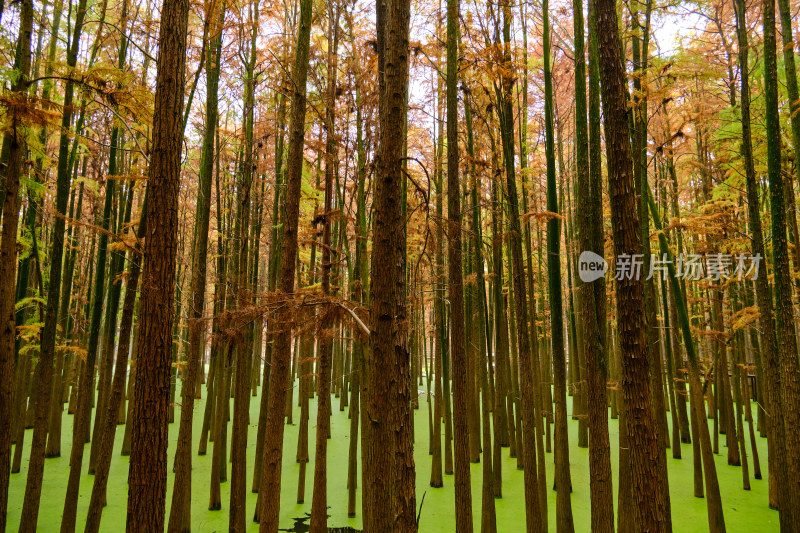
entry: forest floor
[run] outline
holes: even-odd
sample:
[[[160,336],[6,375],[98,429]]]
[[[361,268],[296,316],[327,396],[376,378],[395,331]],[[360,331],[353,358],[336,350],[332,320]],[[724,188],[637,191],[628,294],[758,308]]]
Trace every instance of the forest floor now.
[[[720,454],[715,456],[726,523],[728,532],[779,531],[778,513],[768,508],[767,455],[766,439],[758,437],[758,448],[763,480],[751,479],[751,491],[743,491],[741,468],[727,465],[724,434],[720,438]],[[429,487],[431,459],[428,453],[428,409],[425,394],[420,394],[420,410],[415,412],[417,488],[417,507],[424,497],[420,521],[420,533],[452,533],[455,529],[453,476],[444,475],[444,488]],[[328,445],[328,484],[329,526],[361,528],[361,519],[347,519],[347,462],[349,442],[349,423],[347,411],[339,412],[339,399],[333,399],[332,437]],[[209,443],[207,456],[196,455],[205,404],[205,388],[202,399],[196,402],[194,419],[192,525],[194,531],[206,533],[228,531],[229,483],[222,483],[222,511],[208,511],[208,482],[210,475],[213,444]],[[305,505],[296,504],[299,465],[295,461],[298,433],[299,409],[295,405],[294,425],[286,428],[283,467],[281,505],[281,527],[291,531],[308,531],[302,527],[294,529],[295,518],[301,518],[310,511],[312,498],[314,439],[316,427],[316,401],[311,401],[309,435],[311,461],[307,468]],[[682,444],[682,459],[674,459],[668,450],[669,479],[674,532],[708,532],[706,500],[693,497],[692,444]],[[47,533],[59,530],[68,474],[73,416],[64,414],[61,457],[46,460],[38,530]],[[497,528],[502,533],[521,531],[525,521],[523,475],[506,448],[503,452],[503,498],[496,500]],[[120,455],[124,426],[118,426],[105,508],[100,530],[104,532],[122,532],[125,528],[128,458]],[[578,422],[569,418],[570,460],[573,489],[572,502],[575,531],[590,532],[589,471],[588,449],[577,447]],[[8,517],[9,532],[18,528],[25,487],[31,430],[27,430],[21,472],[11,476]],[[250,492],[260,398],[254,396],[251,400],[248,446],[247,512],[250,518],[255,508],[257,495]],[[472,464],[473,514],[477,531],[480,526],[481,491],[481,464]],[[94,476],[84,475],[81,482],[77,524],[84,524]],[[609,426],[615,494],[618,454],[618,420],[611,420]],[[177,406],[174,423],[170,425],[169,462],[171,467],[177,438],[180,413]],[[551,531],[555,526],[555,491],[550,491],[548,506]],[[547,454],[547,481],[552,488],[554,466],[552,454]],[[171,488],[174,476],[170,473],[167,507],[171,499]],[[753,469],[748,438],[747,443],[751,477]],[[252,522],[248,531],[258,532],[258,524]],[[570,414],[572,399],[568,398]],[[84,464],[88,462],[88,447]],[[360,499],[357,508],[360,517]]]

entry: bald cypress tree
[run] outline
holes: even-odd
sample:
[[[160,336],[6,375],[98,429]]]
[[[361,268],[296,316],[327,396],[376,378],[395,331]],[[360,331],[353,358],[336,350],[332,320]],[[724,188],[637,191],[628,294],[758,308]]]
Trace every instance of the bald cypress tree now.
[[[638,511],[638,529],[651,532],[666,531],[667,525],[665,517],[667,511],[661,477],[655,460],[656,454],[661,453],[652,404],[647,336],[644,311],[644,281],[635,276],[625,276],[617,281],[616,288],[622,357],[622,380],[629,453],[632,491]],[[597,31],[607,159],[609,170],[609,193],[611,200],[612,228],[615,256],[642,256],[640,216],[635,193],[632,151],[627,117],[629,112],[627,103],[625,73],[620,53],[621,47],[616,6],[614,0],[596,0]]]
[[[592,531],[611,533],[614,529],[613,497],[608,424],[607,393],[607,356],[605,332],[606,292],[604,277],[591,282],[579,284],[584,328],[584,356],[586,360],[587,376],[591,518]],[[582,2],[578,0],[574,4],[574,24],[576,68],[576,143],[578,194],[579,241],[581,251],[588,250],[602,256],[604,251],[602,208],[602,185],[600,125],[600,92],[595,5],[593,0],[589,1],[589,56],[590,60],[589,85],[589,129],[587,133],[584,29]]]
[[[39,395],[36,406],[36,421],[31,444],[30,457],[20,531],[32,533],[36,530],[41,493],[50,398],[52,391],[52,380],[59,301],[61,297],[61,284],[63,265],[64,238],[66,223],[64,216],[66,212],[70,188],[69,160],[70,140],[70,129],[72,122],[75,85],[71,79],[65,83],[63,110],[59,143],[55,205],[57,214],[54,219],[48,292],[40,345],[40,354],[34,379]],[[70,46],[67,52],[67,64],[73,68],[77,65],[79,47],[86,14],[86,0],[80,0],[76,8],[76,14]]]
[[[751,234],[752,255],[766,258],[759,206],[759,187],[756,175],[751,132],[749,45],[746,22],[746,8],[744,0],[737,0],[735,4],[737,23],[738,55],[740,74],[740,91],[742,134],[742,156],[744,160],[749,229]],[[781,413],[783,400],[780,391],[780,379],[778,350],[773,309],[773,301],[768,276],[757,276],[755,282],[755,298],[759,311],[759,328],[761,332],[761,346],[765,348],[761,357],[768,385],[763,387],[766,398],[766,408],[773,413]],[[791,511],[787,504],[790,492],[782,489],[786,484],[786,464],[784,419],[780,416],[768,416],[766,420],[766,426],[768,453],[768,471],[770,502],[774,493],[777,502],[782,528],[790,529]]]
[[[787,239],[785,192],[781,171],[781,139],[778,109],[777,45],[775,23],[775,0],[764,0],[763,7],[764,48],[764,79],[766,120],[767,166],[771,208],[772,246],[775,292],[775,314],[781,375],[780,380],[780,392],[782,396],[782,410],[785,428],[785,449],[787,480],[797,482],[800,478],[800,433],[796,430],[800,425],[800,372],[797,360],[797,342],[794,321],[794,311],[792,299],[792,286]],[[785,502],[787,517],[793,528],[800,528],[800,493],[796,486],[786,487],[788,494]]]
[[[196,369],[204,346],[203,337],[205,322],[201,321],[205,304],[212,182],[215,157],[214,143],[218,118],[218,94],[223,26],[225,15],[225,5],[208,0],[206,4],[206,22],[209,26],[208,37],[210,41],[204,58],[206,73],[206,102],[205,131],[203,135],[200,175],[197,197],[197,215],[194,233],[194,250],[191,273],[187,356]],[[185,386],[192,382],[187,378],[182,392],[181,415],[176,453],[175,468],[176,479],[173,490],[168,528],[172,532],[187,532],[191,530],[191,506],[192,468],[191,449],[194,406],[194,391]],[[213,396],[209,394],[206,400],[213,405]]]
[[[9,153],[4,182],[2,229],[0,244],[0,420],[4,421],[0,430],[0,531],[5,531],[6,527],[9,481],[11,466],[12,416],[15,357],[14,345],[16,336],[15,309],[18,216],[20,199],[19,190],[20,178],[23,174],[23,162],[26,149],[25,132],[22,126],[21,117],[12,116],[10,132],[6,137],[9,147]],[[18,45],[18,77],[14,87],[15,97],[20,98],[25,102],[31,65],[31,48],[33,17],[33,0],[24,0],[21,5]]]
[[[556,516],[558,532],[569,532],[574,530],[570,497],[572,489],[569,472],[569,447],[567,425],[566,392],[566,358],[563,325],[563,304],[561,288],[561,263],[560,258],[561,236],[560,221],[558,217],[559,206],[556,188],[556,169],[554,132],[552,75],[550,63],[550,45],[549,0],[544,0],[542,8],[545,100],[545,148],[547,168],[547,209],[551,214],[547,221],[548,273],[548,287],[551,317],[555,407],[555,460],[556,464],[555,483],[557,493]]]
[[[300,194],[303,165],[303,152],[305,141],[306,87],[312,17],[312,1],[301,0],[293,81],[293,91],[290,115],[291,127],[289,142],[284,210],[284,229],[280,261],[279,288],[287,297],[293,295],[294,289],[298,242],[297,237]],[[286,385],[289,381],[291,354],[290,311],[285,309],[277,313],[276,320],[279,326],[288,330],[276,334],[274,338],[271,377],[265,433],[262,479],[259,489],[260,502],[260,532],[273,532],[277,530],[279,518],[282,456],[283,452],[284,416],[286,405]]]
[[[324,533],[328,532],[327,521],[327,456],[328,450],[327,443],[330,431],[332,356],[333,340],[329,333],[333,326],[330,310],[323,308],[323,318],[318,346],[319,355],[318,364],[318,403],[313,497],[312,502],[311,529],[312,533]],[[328,68],[328,81],[326,89],[326,104],[325,127],[326,132],[325,153],[325,173],[323,219],[322,268],[321,287],[324,295],[331,296],[332,234],[333,187],[334,175],[337,169],[337,154],[335,114],[338,60],[339,28],[339,8],[332,5],[329,9],[328,52],[327,64]]]
[[[447,125],[448,244],[448,293],[451,305],[451,328],[450,332],[453,387],[455,486],[456,529],[468,533],[473,530],[471,489],[469,459],[470,438],[477,439],[478,434],[468,435],[468,381],[473,377],[468,375],[468,369],[465,336],[464,292],[462,266],[461,209],[459,174],[458,115],[457,75],[458,67],[458,33],[459,0],[447,0],[447,68],[446,81]],[[489,457],[484,457],[484,461],[489,461]]]
[[[127,531],[163,531],[165,524],[167,465],[167,422],[171,364],[178,221],[177,217],[178,191],[180,179],[187,35],[189,0],[165,0],[161,13],[161,26],[159,36],[159,59],[157,72],[151,157],[148,175],[148,186],[151,212],[145,244],[140,310],[139,339],[137,351],[136,393],[133,399],[131,449],[127,519]]]
[[[371,272],[383,271],[384,275],[372,276],[370,287],[371,343],[366,362],[369,379],[365,408],[370,421],[365,428],[365,445],[362,455],[364,471],[364,530],[416,532],[416,509],[414,492],[412,442],[394,436],[409,435],[408,426],[413,421],[405,417],[409,401],[410,363],[407,343],[405,291],[405,228],[401,194],[403,187],[402,160],[405,134],[404,121],[408,87],[410,0],[388,0],[378,4],[377,35],[379,79],[379,137],[376,156],[376,171],[374,183],[373,222],[374,231],[371,264]],[[394,464],[402,459],[404,464]]]

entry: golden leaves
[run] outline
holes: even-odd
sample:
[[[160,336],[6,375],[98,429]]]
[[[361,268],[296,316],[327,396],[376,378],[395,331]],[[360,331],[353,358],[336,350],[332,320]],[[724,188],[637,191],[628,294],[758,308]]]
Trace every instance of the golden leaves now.
[[[545,210],[546,211],[532,211],[522,214],[522,218],[526,221],[533,217],[539,223],[547,222],[553,219],[566,220],[566,217],[558,213],[553,212]]]

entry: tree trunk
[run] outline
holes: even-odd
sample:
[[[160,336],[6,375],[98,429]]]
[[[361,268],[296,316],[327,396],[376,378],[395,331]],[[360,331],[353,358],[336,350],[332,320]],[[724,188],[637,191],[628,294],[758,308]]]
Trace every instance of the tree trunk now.
[[[7,135],[10,151],[4,182],[2,229],[0,244],[0,322],[0,397],[0,420],[4,421],[0,430],[0,531],[5,531],[6,527],[9,485],[11,466],[12,416],[15,356],[14,346],[16,337],[15,316],[15,290],[17,257],[17,236],[20,204],[19,185],[23,170],[23,161],[26,150],[25,136],[17,133],[18,117],[11,116],[11,132]],[[20,60],[17,66],[19,73],[14,89],[24,104],[27,99],[26,90],[31,64],[31,48],[33,17],[33,0],[24,0],[21,5],[19,39]]]
[[[518,344],[518,363],[520,379],[522,426],[524,430],[522,437],[522,460],[524,467],[524,476],[526,511],[526,524],[528,533],[538,533],[545,529],[546,513],[541,509],[545,502],[541,500],[540,481],[537,469],[537,433],[539,426],[535,409],[536,402],[539,392],[534,385],[536,379],[532,359],[532,353],[528,325],[527,291],[523,267],[520,220],[514,164],[514,129],[513,112],[510,98],[512,79],[510,70],[502,79],[502,93],[498,95],[502,138],[507,189],[510,251],[511,255],[513,290],[516,314],[516,333]],[[504,29],[505,44],[503,58],[506,67],[510,69],[510,6],[504,2],[503,7],[505,20]]]
[[[455,507],[456,529],[460,532],[470,533],[473,528],[470,471],[470,434],[468,430],[468,394],[469,381],[465,334],[464,294],[462,266],[461,217],[459,170],[457,73],[459,0],[447,0],[447,68],[446,73],[447,133],[448,247],[448,295],[450,300],[451,318],[450,336],[453,388],[455,483]],[[472,439],[478,439],[478,433],[472,433]],[[488,463],[489,459],[485,456],[484,461]]]
[[[189,2],[185,0],[164,1],[159,38],[159,60],[157,73],[151,155],[148,185],[151,217],[149,234],[145,240],[140,312],[140,330],[137,349],[136,393],[133,400],[131,447],[127,517],[127,531],[164,531],[167,470],[167,418],[171,363],[177,241],[177,218],[182,142],[182,122]]]
[[[724,533],[726,529],[725,525],[718,481],[705,412],[702,388],[700,380],[699,361],[693,344],[689,322],[689,316],[682,290],[675,274],[674,259],[668,247],[657,210],[648,186],[642,192],[646,197],[654,224],[655,229],[658,233],[661,254],[667,258],[668,275],[670,280],[670,286],[676,306],[678,321],[686,347],[689,370],[690,392],[697,423],[693,428],[698,430],[699,435],[693,435],[693,440],[698,441],[702,457],[703,469],[706,485],[709,528],[712,533]],[[697,459],[694,466],[697,470]],[[697,485],[695,489],[697,495]]]
[[[206,5],[206,24],[212,25],[207,34],[211,42],[207,49],[206,56],[202,60],[206,62],[206,128],[203,139],[200,175],[196,207],[196,219],[193,244],[194,252],[192,259],[191,298],[189,306],[189,341],[187,347],[188,366],[181,397],[181,414],[175,458],[175,475],[168,527],[169,533],[187,533],[191,531],[191,485],[192,455],[191,446],[195,395],[186,386],[197,370],[197,361],[204,346],[203,338],[206,327],[205,322],[200,320],[204,312],[206,286],[212,182],[215,156],[214,142],[218,119],[218,92],[222,35],[225,13],[225,4],[220,5],[218,13],[211,10],[213,3],[208,1]],[[207,394],[207,402],[213,404],[213,395]]]
[[[132,252],[130,271],[128,277],[121,321],[119,341],[117,351],[113,385],[103,426],[100,430],[99,437],[101,441],[99,450],[85,531],[89,533],[98,533],[101,515],[104,504],[116,429],[116,415],[124,398],[125,379],[129,353],[134,311],[142,260],[138,249]],[[140,216],[140,221],[137,233],[137,238],[141,239],[145,236],[147,200],[145,200]]]
[[[750,92],[748,59],[749,53],[748,35],[745,17],[746,9],[744,0],[736,0],[735,5],[741,90],[742,154],[744,160],[748,211],[748,224],[752,239],[752,255],[766,258],[760,215],[757,178],[755,171],[751,133]],[[761,346],[764,350],[762,360],[767,381],[762,386],[766,402],[766,411],[777,413],[782,412],[782,398],[780,392],[780,374],[778,368],[777,342],[773,314],[773,302],[767,276],[759,276],[755,280],[756,303],[759,310],[759,329],[762,333]],[[781,526],[788,531],[792,526],[792,514],[788,506],[789,492],[783,488],[787,486],[784,421],[782,416],[769,416],[766,423],[768,458],[769,500],[771,505],[777,504]]]
[[[74,83],[68,80],[65,87],[57,172],[57,187],[55,205],[57,213],[54,223],[48,292],[41,338],[40,354],[35,376],[35,384],[39,391],[39,397],[36,406],[36,417],[37,421],[32,440],[20,532],[32,533],[36,530],[41,493],[48,416],[52,384],[53,363],[55,347],[58,306],[60,300],[65,226],[65,219],[57,214],[66,214],[70,185],[70,180],[68,163],[69,131],[72,122],[74,89]],[[67,55],[67,63],[72,69],[76,66],[80,39],[86,13],[86,0],[80,0],[77,7],[72,39]]]
[[[362,453],[364,472],[364,529],[368,531],[400,531],[413,533],[417,530],[414,485],[414,463],[408,425],[413,421],[405,416],[409,404],[409,355],[407,347],[405,292],[405,236],[401,197],[403,177],[402,170],[402,157],[404,142],[404,118],[408,85],[408,61],[410,2],[406,0],[388,0],[385,6],[378,8],[377,31],[379,75],[379,139],[377,148],[373,214],[374,232],[371,265],[371,272],[383,271],[384,275],[371,277],[371,341],[366,363],[369,379],[364,416],[369,420],[365,434],[367,444]]]
[[[653,412],[649,373],[647,334],[644,319],[644,285],[643,280],[625,276],[617,284],[618,320],[622,353],[622,386],[631,464],[633,494],[637,501],[639,519],[638,526],[641,531],[666,531],[666,514],[669,510],[663,498],[663,482],[657,464],[656,455],[661,453]],[[609,192],[612,210],[612,228],[615,256],[642,254],[641,230],[634,188],[633,163],[627,117],[625,74],[620,55],[621,49],[615,2],[608,0],[596,0],[596,7],[599,57],[607,156],[609,169]]]
[[[796,431],[800,424],[800,372],[797,360],[797,342],[794,323],[791,277],[786,239],[787,231],[785,217],[783,181],[781,175],[781,142],[778,109],[778,92],[775,23],[775,0],[765,0],[763,5],[765,97],[768,176],[770,196],[770,207],[773,242],[772,250],[775,288],[775,314],[781,375],[780,388],[783,403],[782,407],[785,429],[785,450],[787,485],[777,489],[787,491],[786,508],[791,529],[800,530],[800,432]],[[773,382],[769,385],[774,389],[778,383]]]
[[[580,285],[584,327],[584,353],[587,371],[591,516],[592,532],[612,533],[614,529],[613,496],[608,426],[607,391],[608,342],[605,335],[606,309],[606,292],[604,278]],[[581,222],[579,234],[581,250],[590,250],[602,256],[604,248],[602,201],[602,181],[600,135],[600,91],[595,4],[589,1],[589,47],[590,67],[589,108],[590,124],[587,140],[586,121],[586,100],[583,27],[582,4],[577,2],[574,10],[575,16],[577,148],[578,160],[578,183],[581,192],[578,196],[578,211]]]
[[[321,311],[323,315],[318,344],[319,353],[318,364],[318,399],[314,481],[310,527],[311,533],[327,533],[327,441],[330,431],[331,391],[331,363],[333,336],[333,325],[329,306],[323,306]],[[324,296],[331,296],[331,214],[333,207],[333,188],[334,174],[338,167],[337,157],[335,113],[338,60],[339,20],[339,8],[331,6],[328,13],[330,26],[328,37],[328,79],[326,113],[325,188],[323,213],[324,221],[322,251],[322,268],[321,287]]]
[[[245,50],[248,58],[245,64],[244,125],[243,154],[238,187],[236,235],[234,295],[237,299],[236,306],[241,313],[253,304],[249,295],[254,288],[249,286],[249,272],[248,268],[249,246],[248,239],[251,223],[251,196],[255,170],[253,133],[254,125],[256,78],[256,43],[258,35],[259,4],[257,0],[248,4],[248,21],[250,29],[249,51]],[[252,319],[245,321],[235,321],[235,332],[236,365],[233,420],[231,438],[231,478],[229,531],[244,532],[246,527],[245,505],[247,468],[246,463],[246,453],[250,399],[252,339]],[[194,369],[190,363],[190,382],[194,381]]]
[[[301,0],[298,36],[293,77],[294,90],[291,109],[291,127],[287,168],[284,229],[280,269],[280,282],[279,289],[289,299],[294,292],[300,191],[302,178],[306,106],[306,83],[308,71],[312,5],[310,0]],[[266,441],[264,447],[262,481],[259,489],[260,503],[260,532],[265,533],[277,532],[279,521],[281,470],[284,427],[283,423],[286,401],[286,385],[289,381],[291,354],[291,316],[289,310],[283,309],[277,313],[272,359],[271,382],[269,393],[267,418],[265,427]],[[283,328],[283,332],[278,332],[278,328]]]
[[[566,533],[574,531],[571,502],[571,485],[569,471],[569,447],[567,425],[566,388],[566,363],[563,326],[563,306],[561,282],[561,263],[560,259],[561,237],[560,219],[552,215],[547,221],[549,301],[551,313],[552,333],[552,351],[554,375],[555,415],[555,461],[556,465],[555,482],[557,493],[556,522],[558,531]],[[546,156],[547,164],[547,210],[557,215],[559,208],[556,187],[556,165],[554,149],[553,96],[550,54],[549,0],[544,0],[542,5],[545,102]],[[571,366],[577,362],[571,359]],[[577,395],[574,401],[578,401]]]

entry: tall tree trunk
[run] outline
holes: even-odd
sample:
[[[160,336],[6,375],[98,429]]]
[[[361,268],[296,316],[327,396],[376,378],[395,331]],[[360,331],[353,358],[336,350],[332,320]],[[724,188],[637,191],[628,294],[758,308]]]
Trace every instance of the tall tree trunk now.
[[[464,294],[462,264],[461,215],[459,176],[458,115],[457,81],[458,69],[458,34],[459,0],[447,0],[447,61],[446,80],[447,128],[448,240],[448,291],[451,313],[451,326],[450,331],[453,391],[454,420],[455,498],[456,529],[461,532],[470,533],[473,529],[471,488],[469,459],[470,435],[468,431],[467,409],[469,380],[465,336]],[[473,433],[471,438],[478,439],[477,433]],[[485,456],[484,461],[488,462],[489,458]]]
[[[200,177],[197,196],[194,238],[194,254],[192,258],[192,275],[190,287],[189,332],[187,378],[184,382],[181,401],[181,416],[175,458],[175,475],[168,527],[169,533],[187,533],[191,531],[191,486],[192,454],[191,447],[195,394],[185,386],[197,369],[197,361],[205,344],[203,340],[206,323],[201,320],[205,303],[212,181],[215,157],[214,142],[218,119],[218,93],[222,36],[225,13],[225,3],[218,7],[218,11],[211,10],[216,3],[209,0],[206,4],[206,24],[212,25],[207,33],[211,43],[207,48],[206,57],[201,59],[206,62],[206,128],[203,138]],[[207,401],[213,404],[213,395],[207,394]]]
[[[792,9],[789,0],[778,0],[782,39],[783,62],[784,66],[787,95],[788,111],[790,119],[794,156],[794,168],[797,180],[800,181],[800,95],[796,68],[794,32],[792,24]],[[797,235],[797,218],[793,209],[790,214],[790,221],[792,222],[795,248],[794,253],[795,269],[800,268],[800,246],[797,246],[800,235]],[[789,206],[793,206],[794,202],[793,186],[787,189],[786,194],[791,196],[787,201]],[[792,179],[788,178],[788,183],[792,184]]]
[[[48,439],[45,453],[47,457],[59,457],[61,453],[61,433],[63,405],[61,400],[64,387],[64,364],[67,354],[63,353],[57,354],[52,396],[51,409],[49,417]],[[59,319],[61,326],[61,334],[63,339],[68,339],[70,317],[68,312],[74,271],[75,254],[73,236],[75,229],[71,227],[66,265],[62,290],[65,296],[61,301],[61,308],[59,312]],[[54,7],[51,37],[48,49],[47,64],[45,68],[45,77],[52,75],[56,56],[59,32],[63,10],[63,0],[59,0]],[[31,209],[33,205],[40,206],[40,201],[36,199],[36,195],[29,194],[29,202],[28,227],[33,236],[36,231],[36,209]],[[54,84],[51,80],[46,80],[42,93],[42,100],[46,102],[50,99]],[[49,131],[43,126],[39,137],[41,144],[46,144]],[[36,165],[37,175],[42,171],[44,164],[44,157],[40,156],[37,160]],[[30,268],[31,257],[27,257],[20,267],[21,270]],[[74,219],[74,191],[70,203],[70,217]]]
[[[477,283],[477,296],[476,331],[478,338],[481,389],[482,445],[483,449],[481,527],[483,533],[497,532],[495,498],[502,497],[501,485],[502,460],[501,447],[502,436],[501,412],[504,412],[503,402],[498,401],[499,374],[494,387],[490,387],[487,368],[492,368],[491,324],[488,319],[489,311],[486,302],[487,289],[486,289],[480,209],[478,201],[479,180],[476,171],[474,159],[475,155],[472,122],[472,114],[467,89],[463,86],[465,93],[464,106],[467,135],[467,153],[471,160],[469,168],[469,178],[471,193],[471,202],[473,254]],[[499,361],[496,353],[493,361]],[[497,368],[502,368],[498,363]]]
[[[294,293],[300,192],[302,178],[306,107],[306,88],[312,15],[312,1],[300,0],[300,14],[293,80],[294,90],[290,112],[291,122],[284,208],[284,228],[280,268],[280,281],[279,290],[289,297]],[[271,383],[269,390],[268,409],[265,430],[266,441],[264,446],[262,479],[259,494],[261,501],[260,532],[273,533],[278,530],[279,518],[282,455],[283,451],[284,415],[286,400],[286,385],[289,381],[291,354],[291,318],[289,309],[278,311],[276,319],[277,325],[286,330],[275,335],[272,358]]]
[[[310,532],[315,533],[327,533],[327,441],[330,432],[331,390],[331,361],[333,337],[332,332],[332,319],[329,306],[322,306],[323,317],[319,339],[317,428],[314,473],[314,485],[310,523]],[[331,295],[331,242],[334,174],[338,169],[337,157],[335,113],[338,60],[339,20],[340,9],[331,5],[329,9],[328,59],[328,79],[325,128],[326,132],[324,202],[323,213],[324,221],[321,265],[322,269],[321,286],[324,297]]]
[[[436,488],[443,486],[442,465],[442,428],[443,422],[449,426],[449,420],[444,419],[444,405],[448,400],[443,394],[444,368],[444,355],[447,348],[443,290],[436,290],[433,300],[433,337],[432,356],[434,360],[431,366],[434,374],[433,426],[431,448],[431,471],[430,486]],[[438,131],[438,138],[435,132],[433,136],[436,159],[434,174],[436,196],[434,201],[436,216],[441,220],[443,216],[442,199],[444,195],[441,159],[442,137],[441,102],[440,77],[437,76],[437,108],[434,129]],[[444,237],[443,224],[437,224],[433,247],[433,272],[436,283],[440,285],[444,283],[444,269],[443,246]],[[446,452],[451,453],[449,441],[445,440]]]
[[[165,0],[162,8],[150,167],[148,173],[149,209],[152,214],[144,248],[144,265],[140,309],[140,330],[137,349],[136,393],[133,400],[131,447],[127,517],[127,531],[164,531],[167,471],[167,418],[171,363],[177,241],[177,219],[182,143],[182,119],[185,78],[186,52],[189,0]]]
[[[637,501],[639,519],[638,526],[641,531],[666,531],[666,503],[663,498],[663,482],[657,465],[656,454],[661,453],[654,417],[650,384],[647,336],[644,319],[644,282],[634,276],[626,276],[617,282],[618,320],[622,353],[622,383],[632,476],[632,492]],[[641,230],[634,188],[633,163],[627,119],[626,86],[624,69],[620,54],[621,47],[615,2],[609,0],[596,0],[597,31],[607,157],[609,168],[609,192],[612,210],[612,228],[615,256],[642,254]]]
[[[712,533],[722,533],[726,531],[718,481],[705,412],[700,379],[699,362],[691,335],[688,312],[682,290],[675,274],[674,259],[669,249],[655,204],[648,186],[642,192],[648,202],[655,229],[658,233],[661,254],[667,258],[668,275],[670,280],[670,286],[676,306],[678,321],[683,337],[686,348],[689,368],[690,392],[697,423],[693,428],[699,435],[695,434],[693,438],[701,448],[703,468],[706,485],[709,528]]]
[[[119,342],[117,349],[113,385],[103,426],[100,430],[99,437],[101,441],[97,459],[94,481],[85,529],[86,533],[98,533],[102,510],[105,504],[108,479],[116,429],[116,415],[124,399],[124,390],[134,311],[142,260],[140,249],[132,250],[130,271],[128,277],[120,328]],[[144,201],[140,216],[140,221],[136,237],[141,240],[145,236],[147,200]]]
[[[368,283],[367,258],[366,175],[363,137],[361,92],[357,87],[356,91],[357,149],[357,210],[356,214],[357,236],[355,247],[355,262],[353,266],[353,299],[363,305],[368,301],[365,289]],[[356,493],[358,482],[357,468],[358,462],[359,425],[361,421],[361,401],[362,379],[365,379],[364,353],[365,351],[363,337],[354,339],[353,350],[353,371],[351,387],[350,435],[348,479],[348,517],[356,516]],[[357,64],[356,72],[360,72],[360,65]],[[424,323],[424,299],[423,301],[423,325]]]
[[[556,187],[556,165],[554,148],[553,96],[550,52],[549,0],[544,0],[542,5],[545,102],[545,121],[547,176],[547,210],[552,213],[547,223],[549,301],[550,305],[552,330],[552,351],[554,375],[555,417],[555,461],[556,465],[555,482],[557,493],[557,504],[556,509],[557,531],[567,533],[574,531],[571,503],[571,484],[569,472],[569,447],[567,425],[566,388],[566,357],[564,344],[560,249],[561,245],[561,234],[560,221],[557,216],[559,209]]]
[[[744,0],[737,0],[735,4],[737,21],[738,50],[741,88],[742,155],[744,159],[749,227],[751,235],[752,255],[766,258],[760,215],[758,185],[754,163],[751,130],[749,69],[748,59],[749,47],[746,20],[746,8]],[[780,379],[778,350],[773,311],[773,301],[767,275],[755,278],[756,303],[759,310],[759,329],[762,335],[761,344],[764,350],[762,360],[767,381],[763,388],[766,398],[766,411],[773,413],[781,413],[783,401],[780,392]],[[788,505],[789,493],[783,488],[787,486],[784,421],[782,416],[769,416],[766,422],[768,454],[768,471],[770,504],[775,496],[782,528],[789,530],[792,526],[792,514]]]
[[[374,232],[371,265],[371,272],[383,271],[384,275],[372,277],[370,290],[371,344],[366,363],[369,379],[364,416],[369,420],[365,436],[367,445],[362,452],[365,484],[363,498],[365,502],[364,527],[367,531],[400,531],[413,533],[417,530],[414,479],[413,444],[402,436],[410,437],[409,425],[413,421],[406,417],[410,382],[406,324],[405,287],[405,236],[401,197],[403,177],[402,170],[402,157],[404,142],[404,118],[408,86],[410,1],[406,0],[387,0],[386,5],[378,7],[379,127],[373,208],[374,212]]]
[[[766,117],[767,165],[771,207],[772,247],[775,289],[775,314],[781,375],[780,388],[783,403],[782,407],[785,429],[785,447],[787,486],[777,490],[787,490],[786,510],[793,528],[800,531],[800,432],[796,431],[800,424],[800,372],[797,359],[797,342],[794,323],[791,277],[786,239],[787,231],[785,218],[784,189],[781,174],[781,142],[778,109],[778,91],[774,0],[765,0],[763,5],[765,100]],[[773,381],[770,386],[777,386]]]
[[[248,264],[249,248],[248,238],[250,231],[252,186],[255,172],[253,132],[254,128],[256,77],[256,50],[259,22],[259,1],[248,3],[248,21],[250,28],[249,50],[245,50],[248,58],[245,65],[244,124],[243,153],[238,190],[239,194],[237,210],[235,277],[234,294],[237,299],[237,309],[241,312],[251,305]],[[237,323],[235,337],[236,365],[233,418],[231,444],[231,481],[229,531],[244,532],[246,527],[245,501],[246,497],[246,454],[250,400],[251,368],[252,321]],[[190,383],[194,381],[194,369],[190,361]]]
[[[48,415],[52,384],[53,363],[55,347],[58,306],[61,295],[61,283],[63,260],[65,221],[70,185],[68,158],[70,138],[69,130],[72,122],[74,90],[74,82],[68,80],[65,87],[57,172],[57,186],[55,202],[56,214],[54,222],[48,293],[43,327],[41,337],[39,361],[36,369],[35,384],[39,391],[39,397],[36,406],[36,423],[32,440],[20,532],[32,533],[36,530],[42,486]],[[86,11],[86,0],[80,0],[77,9],[72,38],[67,53],[67,63],[71,68],[75,68]]]
[[[11,466],[12,416],[15,357],[14,347],[16,336],[15,311],[17,236],[20,204],[19,185],[23,170],[23,163],[27,147],[23,131],[17,131],[20,119],[12,114],[10,133],[6,135],[10,151],[4,182],[2,229],[0,244],[0,322],[0,389],[0,420],[4,421],[0,430],[0,531],[5,531],[6,527],[9,485]],[[31,66],[31,49],[33,18],[33,0],[24,0],[21,5],[18,50],[20,50],[17,80],[13,89],[25,105],[27,98],[28,78]]]
[[[279,234],[282,212],[279,208],[283,178],[284,133],[286,113],[286,97],[278,91],[277,96],[277,131],[275,145],[275,182],[271,222],[272,227],[268,260],[267,285],[267,290],[272,293],[277,287],[277,272],[280,260],[281,244]],[[263,469],[263,447],[264,447],[269,394],[269,388],[274,341],[274,315],[270,314],[267,318],[267,327],[264,359],[265,361],[262,379],[262,390],[260,402],[258,428],[257,432],[252,492],[259,492],[261,477],[260,473]],[[253,520],[257,523],[260,519],[259,495]]]
[[[607,340],[605,336],[606,308],[606,293],[604,277],[591,282],[580,285],[584,327],[584,353],[587,371],[591,517],[592,531],[610,533],[614,531],[613,497],[608,426],[607,391]],[[574,9],[576,73],[576,123],[579,195],[578,205],[580,249],[602,255],[604,250],[602,202],[602,181],[600,135],[600,93],[595,3],[589,0],[589,54],[590,60],[589,85],[589,129],[587,138],[583,13],[582,2],[577,2]]]
[[[520,379],[522,422],[523,431],[522,438],[526,511],[526,525],[528,533],[538,533],[545,529],[546,514],[543,510],[544,501],[541,496],[539,476],[537,470],[537,433],[539,426],[535,409],[536,402],[539,392],[535,386],[537,381],[532,360],[531,340],[529,335],[527,297],[522,255],[522,238],[515,172],[514,151],[514,125],[511,94],[513,80],[510,62],[510,6],[504,1],[503,8],[505,21],[503,30],[505,43],[503,54],[503,62],[509,70],[500,81],[502,86],[498,91],[499,106],[508,202],[509,236],[514,301],[516,313],[516,333],[518,344],[518,363]]]

